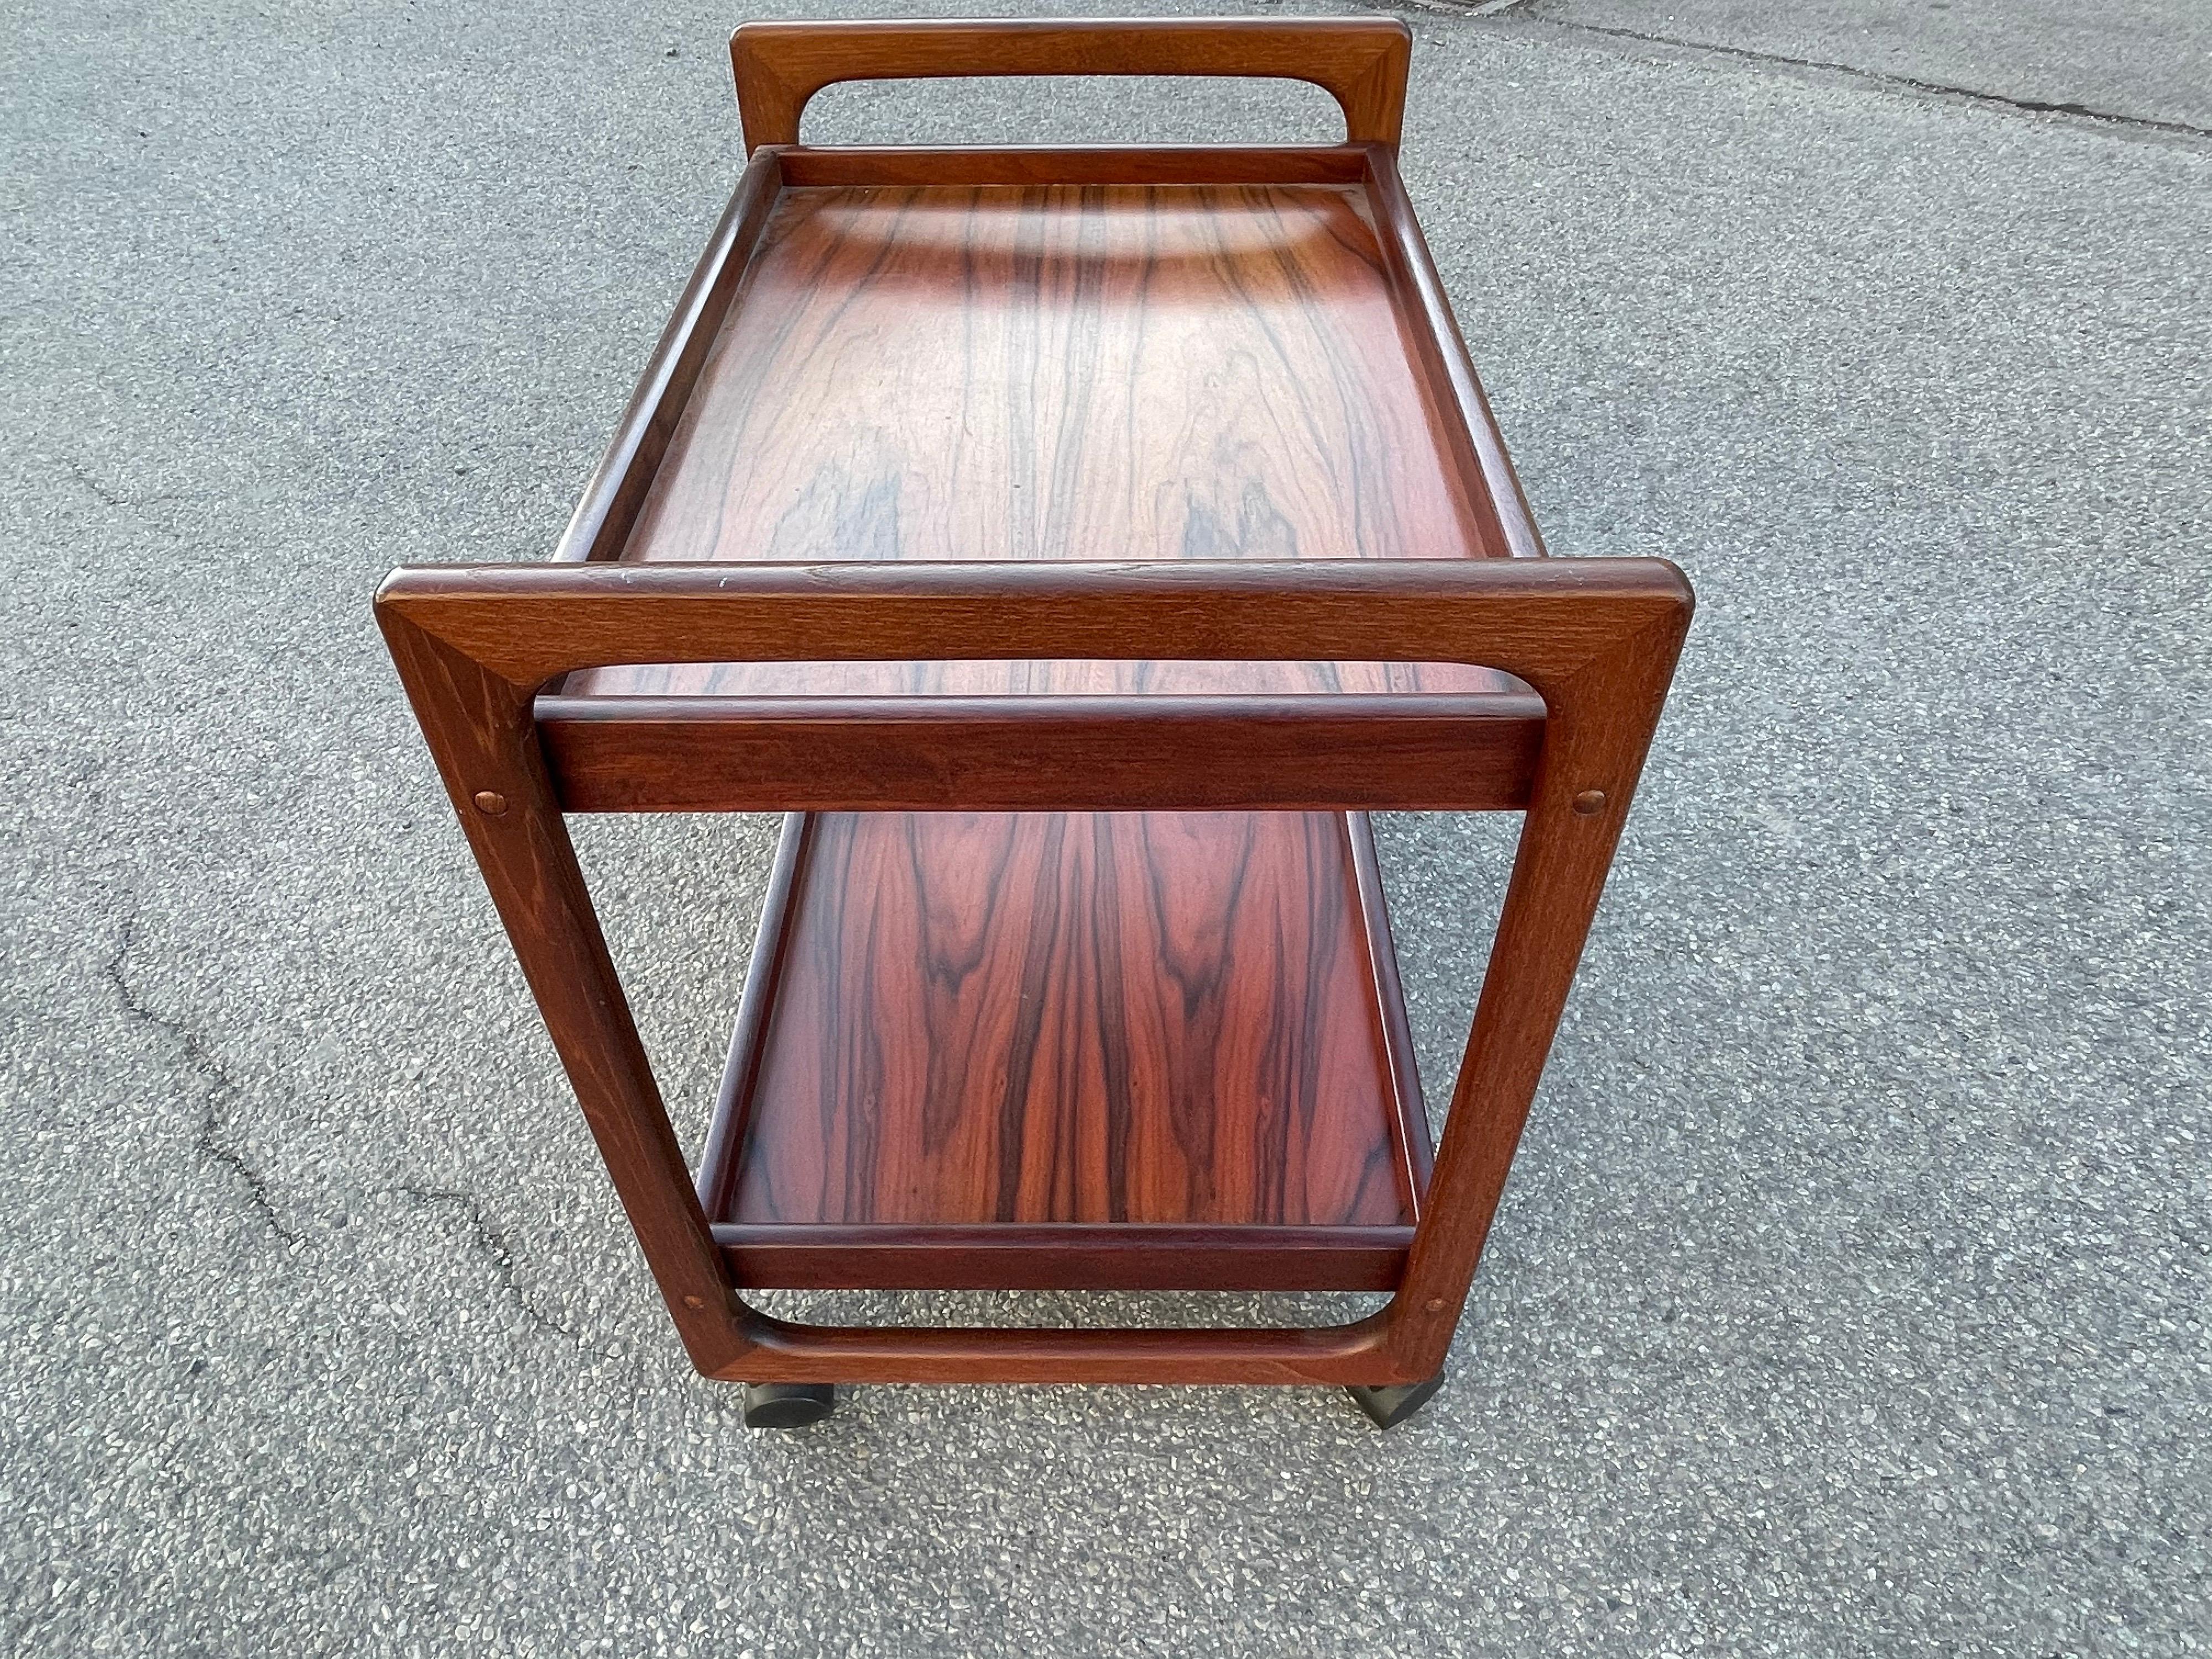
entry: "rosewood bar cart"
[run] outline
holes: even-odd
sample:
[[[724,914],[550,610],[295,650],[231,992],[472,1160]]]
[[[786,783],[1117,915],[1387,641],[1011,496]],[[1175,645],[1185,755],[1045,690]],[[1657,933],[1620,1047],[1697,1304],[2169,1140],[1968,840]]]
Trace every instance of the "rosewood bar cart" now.
[[[823,1415],[840,1382],[1343,1384],[1386,1427],[1435,1389],[1688,625],[1690,589],[1666,562],[1545,558],[1395,167],[1410,37],[1388,20],[747,24],[732,46],[750,163],[553,562],[397,570],[377,594],[378,618],[501,915],[691,1359],[706,1376],[748,1384],[747,1421],[786,1425]],[[789,812],[701,1167],[685,1165],[564,827],[566,812]],[[1317,82],[1342,106],[1347,141],[1314,148],[822,148],[799,142],[801,109],[826,84],[874,77],[1092,74],[1279,76]],[[1443,1136],[1432,1151],[1366,818],[1371,808],[1522,811],[1514,869]],[[772,1287],[1388,1291],[1382,1311],[1334,1328],[1024,1329],[825,1326],[769,1318],[740,1292]]]

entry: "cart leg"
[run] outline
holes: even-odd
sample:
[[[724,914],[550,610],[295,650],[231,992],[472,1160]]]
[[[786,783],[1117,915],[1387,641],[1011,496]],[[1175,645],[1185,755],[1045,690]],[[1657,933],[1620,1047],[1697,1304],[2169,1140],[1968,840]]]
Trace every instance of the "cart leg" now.
[[[1444,1378],[1442,1374],[1417,1383],[1371,1388],[1351,1384],[1346,1389],[1358,1406],[1378,1427],[1388,1430],[1403,1422],[1419,1412],[1440,1389]]]
[[[819,1422],[831,1414],[836,1406],[836,1385],[815,1383],[756,1383],[744,1386],[743,1419],[748,1428],[787,1429],[803,1427]]]

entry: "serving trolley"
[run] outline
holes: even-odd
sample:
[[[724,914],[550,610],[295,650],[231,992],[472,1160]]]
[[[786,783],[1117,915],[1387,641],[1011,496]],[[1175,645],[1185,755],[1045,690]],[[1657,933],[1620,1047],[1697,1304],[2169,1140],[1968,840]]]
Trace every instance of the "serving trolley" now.
[[[1387,1427],[1436,1388],[1677,659],[1692,594],[1666,562],[1546,558],[1396,170],[1410,38],[1395,21],[749,23],[732,43],[749,165],[552,562],[396,570],[375,605],[406,690],[646,1257],[698,1370],[746,1385],[749,1423],[793,1425],[827,1413],[838,1382],[1340,1384]],[[687,1167],[602,937],[563,815],[767,810],[788,813],[702,1158]],[[1282,147],[829,148],[800,143],[800,111],[821,87],[854,79],[1004,75],[1268,76],[1317,82],[1342,106],[1346,143]],[[1373,809],[1520,811],[1519,848],[1441,1145],[1432,1147],[1366,815]],[[748,1305],[749,1287],[1385,1291],[1380,1312],[1328,1328],[1013,1329],[797,1324]]]

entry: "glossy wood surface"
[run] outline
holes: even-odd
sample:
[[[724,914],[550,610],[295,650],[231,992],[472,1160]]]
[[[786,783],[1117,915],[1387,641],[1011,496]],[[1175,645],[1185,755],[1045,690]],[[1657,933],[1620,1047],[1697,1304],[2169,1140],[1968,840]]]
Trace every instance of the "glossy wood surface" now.
[[[742,287],[700,370],[622,553],[628,561],[1460,557],[1504,550],[1443,433],[1448,424],[1418,368],[1361,186],[1329,185],[787,186],[769,215]],[[1484,668],[1397,663],[921,662],[908,664],[629,666],[578,678],[575,694],[1099,695],[1502,690],[1510,683]]]
[[[560,562],[619,557],[670,435],[688,403],[706,349],[723,325],[770,207],[787,186],[1176,185],[1182,185],[1329,184],[1361,186],[1415,363],[1440,414],[1439,439],[1455,455],[1476,502],[1485,552],[1527,557],[1543,551],[1517,482],[1389,148],[1371,143],[1316,147],[1136,146],[962,148],[892,147],[770,148],[756,154],[659,343],[646,363],[635,397],[554,556]]]
[[[1128,813],[1087,819],[1096,842],[1148,875],[1146,895],[1119,892],[1083,860],[981,872],[963,858],[910,856],[891,881],[845,888],[853,838],[903,841],[906,852],[963,851],[974,834],[1047,848],[1068,832],[1068,818],[836,821],[790,813],[779,846],[699,1181],[699,1198],[738,1284],[844,1290],[1391,1290],[1401,1275],[1432,1161],[1372,841],[1364,816],[1241,821],[1218,814],[1152,821]],[[1083,1149],[1059,1134],[1070,1117],[1145,1121],[1146,1047],[1103,992],[1152,1013],[1136,1030],[1165,1036],[1184,1075],[1240,1065],[1193,1028],[1188,1000],[1140,953],[1176,913],[1218,952],[1225,1018],[1237,1014],[1237,979],[1266,996],[1282,927],[1330,921],[1316,950],[1370,1007],[1364,1034],[1352,1001],[1331,1010],[1355,1054],[1370,1041],[1380,1063],[1364,1089],[1320,1102],[1333,1128],[1288,1160],[1255,1143],[1245,1201],[1154,1204],[1176,1218],[1130,1218],[1117,1136],[1074,1160],[1054,1191],[1097,1181],[1094,1199],[1066,1206],[1006,1203],[1006,1214],[978,1222],[973,1170],[947,1188],[926,1164],[889,1222],[866,1194],[863,1215],[811,1218],[837,1206],[775,1203],[776,1160],[795,1146],[817,1191],[827,1143],[867,1147],[867,1168],[878,1168],[886,1119],[927,1119],[930,1106],[878,1085],[843,1091],[811,1062],[907,1036],[902,1076],[927,1089],[952,1082],[973,1138],[1046,1133],[1053,1158]],[[964,903],[976,915],[969,957],[1042,963],[1046,994],[1076,1020],[1009,1020],[1027,1001],[995,1010],[989,973],[967,972],[945,999],[929,994],[902,960],[868,956],[910,935],[915,917]],[[1283,1204],[1282,1176],[1324,1156],[1370,1159],[1386,1156],[1396,1200]],[[922,1010],[921,1030],[878,1030],[817,983],[828,955],[839,974],[857,971]],[[1212,1124],[1226,1098],[1232,1122],[1263,1088],[1259,1067],[1244,1085],[1212,1078],[1167,1124]],[[1086,1094],[1051,1093],[1054,1054],[1088,1063]],[[817,824],[848,846],[848,868],[814,861]],[[1011,1120],[1001,1096],[1016,1072],[1030,1079],[1025,1109]],[[1295,1037],[1280,1009],[1263,1009],[1259,1042]],[[802,1091],[763,1097],[764,1088],[790,1088],[794,1066],[771,1062],[796,1039]],[[1317,884],[1285,915],[1283,882]],[[1117,945],[1105,974],[1091,966],[1108,933]],[[1131,927],[1115,913],[1133,897],[1145,912]],[[1360,1118],[1353,1093],[1369,1094],[1383,1109]],[[1003,1042],[972,1042],[977,1020],[998,1030]],[[769,1201],[740,1206],[749,1178]],[[1117,1078],[1122,1095],[1102,1095],[1097,1084]]]
[[[1379,1006],[1376,951],[1389,949],[1377,890],[1364,888],[1353,844],[1366,828],[1338,814],[870,814],[812,817],[776,915],[770,1000],[733,1051],[725,1106],[745,1127],[702,1176],[710,1217],[742,1224],[1181,1224],[1201,1227],[1411,1227],[1427,1139],[1408,1055],[1390,1051],[1403,1025]]]

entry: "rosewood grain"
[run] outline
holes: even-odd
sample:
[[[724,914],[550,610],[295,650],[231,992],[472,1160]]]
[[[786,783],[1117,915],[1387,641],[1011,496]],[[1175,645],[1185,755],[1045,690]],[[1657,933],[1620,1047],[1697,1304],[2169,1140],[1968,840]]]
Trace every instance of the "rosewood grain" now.
[[[804,1287],[1389,1289],[1402,1264],[1432,1154],[1401,1006],[1382,901],[1364,817],[1142,814],[904,817],[880,815],[788,819],[699,1182],[700,1197],[739,1284]],[[957,944],[932,954],[932,925],[951,922]],[[1340,1184],[1333,1194],[1310,1188],[1316,1170]]]
[[[1411,1222],[1389,1058],[1384,1051],[1346,822],[1340,814],[828,814],[815,817],[752,1085],[753,1103],[728,1219],[742,1223],[1181,1223],[1379,1225]]]
[[[740,273],[777,198],[781,173],[774,158],[763,158],[748,166],[637,385],[617,430],[572,516],[554,556],[559,562],[617,557],[698,374],[700,365],[722,321]]]
[[[1358,187],[1333,185],[787,187],[763,228],[740,295],[705,357],[621,555],[626,561],[1461,557],[1507,550],[1474,471],[1455,461],[1433,392],[1410,356],[1398,298]],[[744,696],[1183,695],[1510,690],[1497,673],[1378,663],[915,662],[900,664],[629,666],[579,677],[571,693]]]
[[[803,865],[811,815],[793,811],[784,818],[748,966],[721,1085],[696,1177],[696,1191],[703,1218],[726,1216],[746,1125],[745,1104],[752,1097],[763,1032],[774,1002],[788,941],[792,898]]]
[[[1443,289],[1392,153],[1370,145],[1367,151],[1361,180],[1395,295],[1409,322],[1407,340],[1433,398],[1454,413],[1438,428],[1468,478],[1480,477],[1493,540],[1486,550],[1535,557],[1546,552],[1541,538]]]

